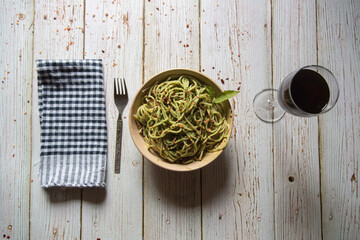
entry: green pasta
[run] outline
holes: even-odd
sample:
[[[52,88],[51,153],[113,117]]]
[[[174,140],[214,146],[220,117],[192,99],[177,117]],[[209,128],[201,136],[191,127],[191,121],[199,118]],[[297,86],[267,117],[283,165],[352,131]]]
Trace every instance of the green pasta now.
[[[220,103],[213,103],[213,95],[208,86],[202,84],[196,79],[190,76],[171,76],[166,81],[154,84],[145,96],[141,105],[134,116],[138,124],[140,133],[143,135],[147,146],[159,154],[162,158],[174,163],[187,164],[196,161],[200,161],[206,152],[214,152],[224,149],[228,142],[229,126],[225,117],[224,106]],[[219,146],[224,140],[226,143]]]

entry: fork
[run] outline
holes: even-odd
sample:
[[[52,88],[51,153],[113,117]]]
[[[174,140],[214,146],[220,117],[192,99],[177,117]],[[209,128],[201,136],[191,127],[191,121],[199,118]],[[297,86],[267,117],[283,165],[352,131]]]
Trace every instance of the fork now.
[[[121,153],[122,141],[122,114],[124,109],[128,102],[128,94],[126,85],[125,80],[124,78],[114,78],[114,101],[119,113],[117,122],[116,141],[115,162],[115,174],[119,174],[120,172]]]

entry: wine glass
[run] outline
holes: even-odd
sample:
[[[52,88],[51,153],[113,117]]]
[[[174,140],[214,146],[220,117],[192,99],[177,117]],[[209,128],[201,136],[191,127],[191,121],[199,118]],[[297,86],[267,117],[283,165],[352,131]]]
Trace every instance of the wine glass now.
[[[308,117],[315,116],[327,112],[333,108],[337,101],[339,96],[339,86],[337,81],[331,71],[321,66],[315,65],[310,65],[308,66],[302,67],[290,73],[282,82],[278,90],[276,89],[265,89],[255,95],[253,102],[254,111],[257,117],[263,121],[271,123],[279,121],[285,114],[287,112],[296,116],[303,117]]]

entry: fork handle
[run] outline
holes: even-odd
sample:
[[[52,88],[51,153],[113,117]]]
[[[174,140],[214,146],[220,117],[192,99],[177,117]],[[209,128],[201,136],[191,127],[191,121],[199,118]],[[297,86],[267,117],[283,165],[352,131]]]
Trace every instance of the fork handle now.
[[[115,161],[115,174],[119,174],[120,172],[121,155],[122,139],[122,117],[123,116],[119,115],[117,122],[116,140],[116,144]]]

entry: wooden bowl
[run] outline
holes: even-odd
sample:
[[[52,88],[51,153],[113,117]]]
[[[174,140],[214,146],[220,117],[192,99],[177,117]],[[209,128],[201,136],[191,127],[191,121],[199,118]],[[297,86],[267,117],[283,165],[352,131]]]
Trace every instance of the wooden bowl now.
[[[165,81],[169,76],[174,75],[189,75],[195,78],[204,84],[212,87],[215,91],[217,96],[219,94],[223,91],[222,90],[219,85],[210,78],[199,72],[193,70],[187,69],[172,69],[160,73],[154,76],[143,84],[136,94],[134,98],[130,107],[129,118],[129,123],[130,133],[133,141],[138,149],[142,154],[146,158],[156,165],[165,169],[176,171],[189,171],[199,169],[205,166],[213,161],[220,155],[222,151],[213,152],[211,153],[207,152],[203,157],[202,161],[196,161],[192,163],[184,165],[183,164],[171,163],[166,160],[162,158],[153,151],[148,149],[144,140],[144,138],[139,132],[134,115],[141,104],[143,98],[147,93],[151,86],[157,82]],[[229,138],[230,136],[233,124],[233,119],[231,107],[228,99],[224,104],[227,117],[226,116],[230,129],[228,136]],[[227,143],[226,142],[220,143],[224,145]]]

